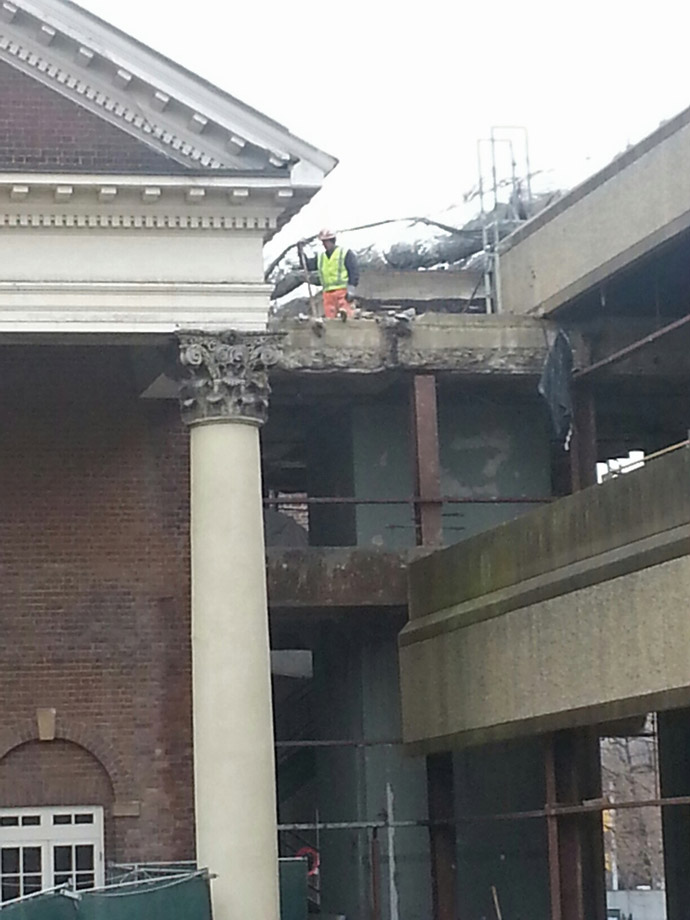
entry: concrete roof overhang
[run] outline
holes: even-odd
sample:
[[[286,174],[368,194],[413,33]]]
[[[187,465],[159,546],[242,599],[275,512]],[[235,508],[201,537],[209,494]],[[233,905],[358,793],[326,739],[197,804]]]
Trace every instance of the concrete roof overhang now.
[[[506,312],[551,315],[588,290],[604,284],[607,280],[690,228],[690,175],[686,167],[690,157],[690,112],[689,108],[662,125],[650,135],[615,158],[611,163],[513,232],[500,245],[502,304]]]

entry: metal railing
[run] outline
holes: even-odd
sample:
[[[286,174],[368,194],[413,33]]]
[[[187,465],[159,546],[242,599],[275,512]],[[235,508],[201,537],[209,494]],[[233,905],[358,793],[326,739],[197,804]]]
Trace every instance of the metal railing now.
[[[449,538],[468,529],[463,523],[464,511],[470,508],[507,507],[527,509],[554,502],[553,496],[467,496],[460,497],[449,495],[431,499],[415,495],[398,497],[321,496],[282,493],[265,498],[263,502],[264,508],[274,510],[292,519],[304,532],[305,545],[339,545],[348,546],[357,545],[355,518],[351,518],[348,523],[336,521],[336,513],[343,513],[343,509],[351,509],[353,514],[364,509],[380,509],[380,519],[377,523],[383,533],[395,531],[408,531],[410,546],[421,543],[418,533],[422,514],[428,508],[440,508],[443,515],[443,528]],[[321,531],[328,531],[331,524],[339,531],[342,542],[332,542],[334,534],[330,533],[328,543],[322,544],[319,537]],[[319,524],[315,525],[312,517],[317,511],[320,515]],[[333,518],[323,516],[328,514],[328,509],[333,509]],[[488,521],[486,526],[493,526],[494,521]],[[268,545],[288,545],[279,543],[273,544],[269,540]],[[348,530],[349,540],[344,535]]]

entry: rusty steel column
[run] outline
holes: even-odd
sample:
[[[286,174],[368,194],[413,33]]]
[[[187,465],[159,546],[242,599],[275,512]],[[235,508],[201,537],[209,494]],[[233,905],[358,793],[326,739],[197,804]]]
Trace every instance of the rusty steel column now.
[[[606,920],[605,874],[601,812],[587,813],[558,815],[552,814],[547,817],[548,846],[551,892],[551,920]],[[562,730],[547,739],[546,766],[547,809],[563,805],[581,805],[584,801],[601,797],[601,777],[598,734],[594,728]]]
[[[436,377],[430,373],[413,377],[411,392],[412,435],[414,450],[415,490],[419,500],[415,507],[417,545],[441,546],[443,539]],[[426,757],[427,785],[433,916],[433,920],[456,920],[456,832],[452,822],[455,812],[452,752],[444,752]]]
[[[562,920],[560,874],[560,867],[558,829],[558,817],[554,814],[548,814],[547,819],[547,845],[549,876],[550,900],[550,920]],[[555,740],[553,734],[545,737],[545,782],[547,811],[557,805],[557,795],[555,757]]]
[[[571,463],[571,484],[573,493],[592,485],[596,484],[596,465],[598,457],[597,447],[596,410],[593,390],[590,384],[584,383],[575,385],[573,389],[573,430],[570,447]]]
[[[436,386],[435,376],[431,374],[415,375],[412,385],[412,431],[414,446],[414,461],[416,493],[419,499],[415,509],[415,515],[417,527],[417,543],[421,545],[439,546],[443,541],[442,514]]]
[[[661,808],[662,818],[663,846],[667,920],[685,920],[690,902],[690,874],[687,869],[690,864],[690,804]],[[690,708],[658,712],[659,771],[660,791],[663,797],[687,796],[690,792]]]
[[[454,796],[453,757],[451,751],[427,756],[427,773],[428,817],[432,825],[430,829],[430,849],[431,861],[433,920],[456,920],[456,836],[454,823],[442,823],[451,821],[455,811]]]

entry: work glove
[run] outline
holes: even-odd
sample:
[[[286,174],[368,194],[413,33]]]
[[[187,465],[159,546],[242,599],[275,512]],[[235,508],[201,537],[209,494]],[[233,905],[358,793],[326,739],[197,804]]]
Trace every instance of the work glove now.
[[[351,302],[355,300],[356,295],[356,291],[355,287],[350,285],[351,286],[347,286],[345,298],[347,302]]]

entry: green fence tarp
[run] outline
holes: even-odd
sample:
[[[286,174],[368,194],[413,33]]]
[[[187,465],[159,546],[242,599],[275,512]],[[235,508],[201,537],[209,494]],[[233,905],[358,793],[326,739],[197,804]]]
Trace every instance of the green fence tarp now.
[[[165,879],[127,884],[94,891],[80,891],[78,900],[61,893],[51,893],[8,904],[0,912],[0,920],[211,920],[209,883],[205,876],[198,875],[174,879]]]
[[[280,875],[280,904],[281,920],[307,920],[308,908],[307,869],[307,861],[303,859],[289,858],[291,859],[281,859],[279,863]]]
[[[0,920],[212,920],[209,882],[205,873],[174,878],[133,882],[92,891],[81,891],[76,897],[60,892],[46,893],[4,905],[0,910]],[[307,864],[305,859],[280,859],[281,920],[307,920]]]

